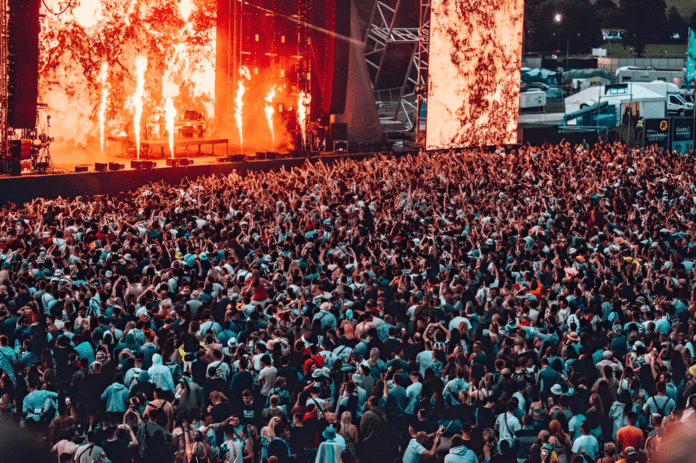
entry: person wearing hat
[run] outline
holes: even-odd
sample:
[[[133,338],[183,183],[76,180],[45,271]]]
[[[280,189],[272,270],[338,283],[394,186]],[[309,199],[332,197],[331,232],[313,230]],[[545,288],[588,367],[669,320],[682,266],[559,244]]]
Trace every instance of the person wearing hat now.
[[[638,461],[638,454],[635,448],[635,447],[630,446],[625,448],[625,449],[622,454],[626,457],[623,459],[618,460],[617,463],[634,463]]]

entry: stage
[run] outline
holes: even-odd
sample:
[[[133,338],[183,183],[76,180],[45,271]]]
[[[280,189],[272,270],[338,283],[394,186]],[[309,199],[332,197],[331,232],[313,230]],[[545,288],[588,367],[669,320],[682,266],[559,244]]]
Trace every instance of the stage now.
[[[153,160],[156,164],[156,168],[151,170],[136,170],[130,168],[130,159],[112,155],[99,156],[78,150],[58,150],[52,154],[55,167],[54,173],[43,174],[25,173],[18,177],[0,175],[0,203],[9,202],[21,204],[39,197],[49,199],[60,197],[64,198],[88,195],[113,194],[136,189],[151,182],[164,182],[168,184],[179,184],[182,180],[214,175],[227,175],[234,170],[241,173],[252,171],[267,171],[285,166],[286,169],[302,166],[306,161],[313,162],[320,160],[328,164],[344,158],[357,159],[365,159],[381,153],[370,152],[364,153],[325,153],[307,158],[287,158],[272,160],[251,160],[240,162],[218,162],[219,156],[205,155],[190,158],[195,163],[186,167],[167,167],[165,159]],[[106,163],[113,162],[127,165],[125,169],[118,171],[94,172],[94,162]],[[74,168],[79,165],[88,165],[91,171],[83,173],[74,173]],[[417,153],[417,150],[392,150],[393,155],[400,156],[410,153]]]

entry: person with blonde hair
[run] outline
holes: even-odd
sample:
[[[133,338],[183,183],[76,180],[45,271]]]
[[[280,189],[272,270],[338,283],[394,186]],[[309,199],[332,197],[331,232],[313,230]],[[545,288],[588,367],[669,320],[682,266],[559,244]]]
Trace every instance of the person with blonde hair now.
[[[261,447],[261,461],[265,461],[267,454],[268,446],[275,436],[274,430],[276,425],[281,422],[281,418],[277,416],[273,416],[269,421],[267,425],[261,429],[260,435]]]
[[[357,446],[359,439],[358,429],[352,422],[353,417],[351,411],[344,411],[340,417],[340,426],[339,435],[344,438],[346,447],[351,453],[352,457],[357,457]]]
[[[201,442],[197,442],[192,446],[191,453],[191,458],[188,463],[209,463],[210,460],[207,458],[205,446]]]

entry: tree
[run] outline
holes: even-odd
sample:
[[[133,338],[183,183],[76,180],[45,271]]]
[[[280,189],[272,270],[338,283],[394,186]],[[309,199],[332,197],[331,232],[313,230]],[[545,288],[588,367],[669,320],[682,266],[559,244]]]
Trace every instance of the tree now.
[[[669,25],[666,14],[666,4],[665,0],[624,0],[621,5],[621,12],[626,22],[626,29],[627,31],[625,40],[627,44],[632,45],[639,56],[643,55],[647,44],[665,43],[669,36]]]
[[[589,53],[589,49],[597,43],[597,39],[600,33],[600,25],[593,5],[587,0],[526,0],[525,5],[525,48],[529,50],[544,51],[548,52],[559,47],[565,52],[567,46],[574,52],[580,51]],[[555,21],[556,14],[562,15],[560,24]]]
[[[686,21],[682,17],[675,6],[672,6],[669,10],[668,15],[669,33],[671,37],[678,34],[680,39],[680,44],[687,37],[688,31],[688,25]]]
[[[617,28],[624,27],[623,20],[619,8],[613,0],[597,0],[593,6],[601,28]]]

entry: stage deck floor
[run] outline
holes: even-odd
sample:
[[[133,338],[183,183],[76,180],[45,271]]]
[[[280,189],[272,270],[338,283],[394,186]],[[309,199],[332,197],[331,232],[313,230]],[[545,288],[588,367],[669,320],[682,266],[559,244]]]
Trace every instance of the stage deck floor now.
[[[94,163],[107,163],[111,162],[123,164],[129,169],[131,158],[120,157],[116,152],[118,150],[108,150],[102,155],[99,150],[90,150],[68,149],[63,148],[59,149],[51,149],[51,155],[53,160],[55,173],[65,173],[74,172],[76,166],[83,165],[88,165],[90,172],[94,170]],[[218,155],[206,154],[195,154],[192,149],[188,156],[184,156],[184,153],[177,152],[177,158],[181,158],[186,157],[193,160],[195,164],[205,164],[216,163],[218,158],[225,156],[222,153]],[[148,159],[156,162],[158,168],[166,166],[166,159]],[[21,175],[33,175],[29,172],[23,171]],[[207,151],[210,152],[210,147],[207,147]]]

